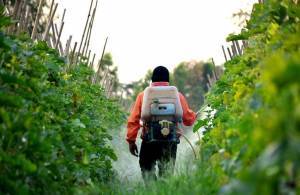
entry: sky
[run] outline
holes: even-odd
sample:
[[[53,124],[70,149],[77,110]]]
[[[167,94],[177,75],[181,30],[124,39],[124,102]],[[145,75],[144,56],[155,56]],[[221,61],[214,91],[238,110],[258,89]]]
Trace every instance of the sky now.
[[[99,0],[91,40],[91,49],[96,55],[96,59],[100,58],[106,36],[108,40],[106,51],[111,53],[113,58],[114,64],[118,66],[118,75],[121,83],[129,83],[143,78],[147,71],[154,68],[159,65],[166,66],[171,72],[181,61],[202,60],[208,60],[212,57],[218,66],[225,62],[221,47],[226,44],[226,36],[230,33],[235,33],[239,32],[240,28],[233,19],[232,15],[241,9],[251,11],[252,5],[257,0]],[[89,7],[91,0],[55,0],[58,4],[58,15],[62,15],[64,7],[67,9],[65,17],[65,24],[62,36],[62,41],[65,42],[70,35],[73,35],[73,40],[80,41],[83,31]],[[57,21],[59,24],[59,17]]]

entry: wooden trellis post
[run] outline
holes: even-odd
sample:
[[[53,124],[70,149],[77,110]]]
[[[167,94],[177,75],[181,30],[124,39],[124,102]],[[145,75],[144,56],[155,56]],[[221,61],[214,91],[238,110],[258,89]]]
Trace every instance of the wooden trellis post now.
[[[35,40],[36,36],[37,29],[38,23],[42,13],[42,6],[44,2],[44,0],[40,0],[36,16],[34,24],[33,29],[31,36],[31,39]]]
[[[91,50],[89,50],[86,64],[88,65],[86,66],[89,66],[89,62],[90,58]]]
[[[95,58],[96,54],[94,52],[92,60],[89,66],[92,68],[93,68]]]
[[[72,35],[70,35],[68,40],[67,41],[66,46],[64,51],[64,55],[66,58],[69,54],[69,50],[71,43],[72,39]]]
[[[94,79],[94,84],[98,78],[98,76],[100,72],[100,68],[102,64],[102,62],[104,55],[108,39],[108,37],[106,37],[105,43],[103,48],[100,60],[99,60],[97,69]]]
[[[91,37],[93,25],[96,12],[98,3],[98,0],[97,0],[94,8],[93,11],[91,19],[89,23],[89,26],[88,31],[84,45],[83,52],[82,51],[83,56],[86,56],[88,50]]]
[[[60,39],[64,25],[64,22],[62,22],[62,24],[57,38],[55,46],[55,49],[58,49],[58,46],[60,42]],[[60,50],[61,55],[62,54],[62,50]]]
[[[91,4],[90,5],[88,14],[84,29],[81,39],[79,47],[77,54],[75,58],[75,64],[77,63],[79,56],[80,58],[81,53],[81,49],[85,35],[87,28],[88,22],[89,24],[89,20],[91,13],[92,6],[93,4],[93,0],[91,0]]]
[[[75,42],[72,52],[70,58],[70,67],[73,63],[74,61],[75,51],[76,53],[77,42]]]
[[[222,49],[225,59],[226,63],[228,61],[225,50],[223,45],[222,44]]]
[[[242,56],[242,51],[238,41],[234,41],[235,44],[238,52],[240,56],[241,54]]]
[[[232,57],[232,55],[229,47],[227,47],[227,49],[230,59],[232,60],[233,55]]]
[[[58,6],[57,2],[54,7],[54,8],[53,12],[50,12],[49,15],[49,19],[44,33],[43,38],[44,41],[48,40],[49,31],[51,26],[51,24],[53,21],[54,16],[56,12]],[[54,3],[54,0],[53,1]]]

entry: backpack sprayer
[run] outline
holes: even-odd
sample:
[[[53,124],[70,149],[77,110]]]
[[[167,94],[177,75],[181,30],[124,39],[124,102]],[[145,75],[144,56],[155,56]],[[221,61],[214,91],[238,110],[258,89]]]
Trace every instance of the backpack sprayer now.
[[[171,142],[180,143],[179,137],[181,134],[191,147],[196,159],[197,156],[194,148],[188,138],[182,133],[182,129],[178,126],[182,124],[182,119],[183,113],[177,88],[174,86],[158,86],[154,87],[147,87],[144,92],[142,107],[141,118],[143,122],[143,126],[145,129],[144,140],[147,142]]]

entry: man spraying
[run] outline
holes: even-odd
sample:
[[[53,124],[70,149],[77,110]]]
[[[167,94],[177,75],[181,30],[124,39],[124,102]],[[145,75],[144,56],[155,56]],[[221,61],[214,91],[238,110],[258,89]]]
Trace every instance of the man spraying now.
[[[178,92],[176,86],[169,86],[169,73],[168,69],[162,66],[159,66],[154,69],[152,76],[152,81],[151,86],[148,87],[136,97],[136,101],[131,111],[131,114],[128,119],[127,130],[127,137],[126,139],[129,144],[129,149],[131,154],[138,157],[138,150],[135,142],[139,130],[142,126],[142,142],[139,157],[139,162],[144,182],[148,179],[156,179],[155,168],[156,162],[159,170],[159,176],[163,176],[173,173],[176,158],[177,146],[179,142],[179,138],[182,133],[180,126],[182,123],[187,126],[192,126],[196,118],[196,113],[190,109],[184,96]]]

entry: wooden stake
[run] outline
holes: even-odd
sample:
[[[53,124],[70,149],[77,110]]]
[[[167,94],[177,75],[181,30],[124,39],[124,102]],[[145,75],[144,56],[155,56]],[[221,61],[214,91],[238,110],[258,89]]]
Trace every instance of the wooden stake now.
[[[88,50],[91,37],[93,25],[96,11],[97,9],[98,0],[97,0],[94,8],[93,11],[90,23],[89,22],[89,27],[88,32],[86,38],[85,44],[84,45],[83,54],[85,57]]]
[[[24,1],[26,0],[20,0],[20,4],[19,4],[17,12],[15,16],[15,19],[18,20],[18,23],[20,27],[21,17],[25,16],[24,15],[23,12],[23,7],[24,9],[25,2]]]
[[[213,58],[212,57],[213,71],[213,76],[215,81],[219,79],[218,78],[216,72],[216,66]]]
[[[240,56],[241,54],[242,56],[242,51],[238,41],[234,41],[238,52]]]
[[[247,48],[248,44],[247,41],[244,40],[242,41],[243,49]]]
[[[11,18],[13,18],[15,21],[17,18],[17,17],[20,5],[22,1],[23,0],[16,0],[15,3],[13,10],[13,12]],[[15,25],[11,25],[8,29],[7,32],[9,33],[13,33],[15,29]]]
[[[88,65],[86,66],[89,66],[89,62],[90,58],[91,50],[89,50],[86,64]]]
[[[19,34],[22,32],[22,27],[23,29],[24,22],[26,18],[26,5],[25,1],[21,1],[20,7],[18,13],[17,18],[18,22],[17,26],[16,33]]]
[[[54,47],[57,41],[56,38],[56,34],[53,22],[51,25],[52,36],[51,37],[52,41],[53,45],[52,43],[53,47]]]
[[[63,14],[61,20],[61,25],[62,27],[64,20],[66,11],[66,7],[63,12]]]
[[[233,57],[236,57],[237,54],[235,49],[234,45],[231,45],[231,49],[233,54]]]
[[[55,25],[55,29],[57,37],[58,37],[56,42],[55,44],[55,48],[56,50],[59,46],[59,51],[61,55],[64,55],[64,50],[63,48],[60,40],[62,32],[64,25],[64,20],[66,12],[66,7],[63,12],[63,13],[60,24],[60,26],[59,30],[60,28],[59,32],[56,23]]]
[[[48,21],[46,25],[46,28],[51,17],[51,12],[52,14],[54,4],[54,0],[52,0],[49,13],[48,16]],[[53,23],[53,22],[50,23],[51,25],[52,28],[54,24]],[[57,37],[54,35],[56,35],[54,31],[53,36]],[[55,43],[54,41],[53,46]],[[43,38],[40,39],[43,40]],[[53,38],[52,39],[53,41]]]
[[[91,63],[90,62],[90,66],[93,70],[94,66],[94,62],[96,54],[94,52],[93,57]]]
[[[231,60],[232,60],[232,56],[233,57],[229,48],[227,46],[227,50]]]
[[[60,39],[64,25],[64,22],[62,22],[62,25],[61,25],[57,40],[56,39],[55,49],[57,49],[60,42]],[[59,52],[62,54],[63,51]]]
[[[91,0],[91,4],[90,5],[88,14],[84,29],[81,39],[77,55],[76,56],[75,63],[77,63],[78,58],[81,53],[81,49],[83,41],[84,40],[87,27],[89,20],[92,7],[93,3],[93,0]]]
[[[239,55],[238,54],[237,47],[236,49],[235,41],[232,41],[232,47],[234,55],[235,56]]]
[[[100,60],[98,64],[97,72],[97,76],[99,74],[101,65],[102,65],[102,61],[104,56],[105,51],[108,39],[108,37],[106,37],[105,43],[103,48],[102,53]]]
[[[43,40],[46,41],[48,38],[50,28],[51,24],[53,21],[54,16],[58,6],[58,5],[56,2],[54,9],[52,13],[50,13],[49,19],[46,27],[45,32],[43,36]],[[54,3],[54,0],[53,1]]]
[[[13,13],[11,17],[14,19],[16,19],[16,17],[18,13],[19,8],[22,1],[23,0],[16,0],[15,3],[13,10]]]
[[[64,55],[66,58],[69,54],[69,50],[71,43],[72,39],[72,35],[70,35],[68,41],[67,40],[66,46],[64,51]]]
[[[75,42],[72,52],[70,59],[70,65],[72,65],[74,60],[75,52],[76,52],[77,42]]]
[[[26,15],[25,20],[23,25],[23,29],[22,30],[26,32],[28,31],[28,25],[30,18],[31,9],[30,6],[27,5],[26,8]]]
[[[228,61],[225,50],[223,45],[222,44],[222,49],[225,59],[226,63]]]
[[[58,29],[57,24],[54,24],[56,36],[58,37],[59,36],[59,32]],[[59,40],[58,44],[60,52],[61,54],[63,51],[63,50],[61,42]],[[55,43],[56,45],[56,42]]]

